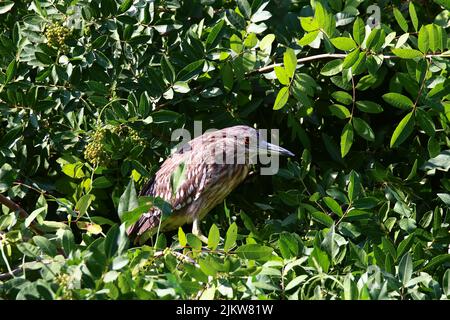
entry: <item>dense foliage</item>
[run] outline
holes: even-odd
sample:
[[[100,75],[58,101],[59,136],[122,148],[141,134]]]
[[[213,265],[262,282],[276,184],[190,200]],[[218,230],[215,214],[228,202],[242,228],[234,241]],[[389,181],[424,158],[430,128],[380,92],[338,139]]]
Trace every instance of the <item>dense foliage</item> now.
[[[450,297],[450,137],[450,66],[449,53],[450,1],[383,1],[345,0],[235,0],[137,0],[18,0],[0,2],[0,297],[8,299],[396,299],[445,299]],[[174,128],[193,128],[194,121],[202,121],[204,129],[244,124],[280,129],[280,144],[298,155],[283,161],[277,176],[253,175],[201,222],[209,242],[206,247],[186,226],[176,232],[160,234],[143,246],[133,246],[125,235],[125,227],[154,203],[170,215],[171,210],[160,200],[136,196],[177,142],[170,139]]]

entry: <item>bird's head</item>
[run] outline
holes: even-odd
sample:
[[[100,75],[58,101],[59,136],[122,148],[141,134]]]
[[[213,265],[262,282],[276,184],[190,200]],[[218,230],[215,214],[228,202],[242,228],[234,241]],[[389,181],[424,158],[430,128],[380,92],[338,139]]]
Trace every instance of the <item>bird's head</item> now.
[[[220,130],[217,133],[221,134],[224,139],[237,150],[237,153],[244,152],[252,158],[258,155],[272,155],[295,156],[293,153],[286,149],[281,147],[277,144],[268,142],[271,133],[267,130],[258,130],[249,126],[239,125]]]

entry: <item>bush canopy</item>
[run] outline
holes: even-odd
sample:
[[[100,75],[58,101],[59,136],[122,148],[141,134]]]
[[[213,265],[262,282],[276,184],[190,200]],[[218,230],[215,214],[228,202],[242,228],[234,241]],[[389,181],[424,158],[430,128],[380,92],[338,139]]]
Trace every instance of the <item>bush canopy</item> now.
[[[450,299],[450,102],[449,1],[285,0],[91,0],[1,1],[0,7],[0,298],[8,299]],[[140,189],[153,175],[177,143],[170,138],[176,128],[191,128],[200,120],[205,130],[242,124],[280,131],[280,144],[297,155],[281,161],[278,173],[272,176],[252,175],[201,222],[209,240],[206,246],[186,226],[174,232],[160,233],[143,246],[132,246],[124,230],[153,204],[170,214],[171,208],[160,199],[138,196]]]

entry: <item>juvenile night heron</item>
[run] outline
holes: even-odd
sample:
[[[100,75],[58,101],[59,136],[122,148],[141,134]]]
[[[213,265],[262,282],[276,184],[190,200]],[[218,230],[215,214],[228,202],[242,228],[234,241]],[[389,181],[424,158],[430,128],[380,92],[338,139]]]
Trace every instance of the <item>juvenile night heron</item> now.
[[[170,203],[173,209],[172,214],[167,218],[160,222],[162,211],[155,206],[148,212],[143,214],[135,224],[128,228],[127,232],[129,236],[135,237],[135,242],[142,244],[159,229],[162,232],[173,230],[187,223],[192,223],[192,233],[198,236],[204,243],[208,239],[201,233],[200,222],[210,210],[223,201],[227,195],[245,179],[249,171],[250,164],[254,163],[258,154],[295,156],[290,151],[270,143],[261,138],[257,130],[247,126],[239,125],[212,132],[206,133],[190,141],[164,161],[152,180],[141,190],[141,195],[159,197]],[[175,191],[172,190],[172,175],[180,166],[184,167],[184,179],[180,183]]]

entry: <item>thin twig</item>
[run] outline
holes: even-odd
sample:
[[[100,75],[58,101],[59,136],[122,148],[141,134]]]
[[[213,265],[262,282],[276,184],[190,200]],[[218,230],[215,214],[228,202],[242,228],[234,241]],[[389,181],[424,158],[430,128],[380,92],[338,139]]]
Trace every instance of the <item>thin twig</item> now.
[[[14,277],[18,276],[23,273],[21,272],[23,271],[21,267],[18,267],[14,269],[7,273],[0,274],[0,281],[3,281],[8,280]]]

